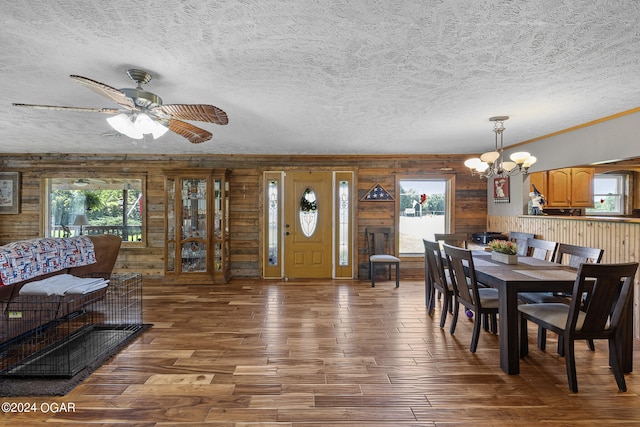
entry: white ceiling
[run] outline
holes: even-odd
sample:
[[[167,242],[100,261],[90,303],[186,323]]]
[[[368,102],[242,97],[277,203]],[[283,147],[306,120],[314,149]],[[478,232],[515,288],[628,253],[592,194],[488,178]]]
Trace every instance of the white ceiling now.
[[[640,2],[636,0],[229,0],[100,1],[54,0],[22,1],[0,0],[0,92],[0,153],[314,154],[457,153],[483,152],[493,147],[491,116],[507,114],[505,145],[510,145],[636,107],[640,104]],[[111,131],[103,114],[15,108],[13,102],[85,107],[117,107],[112,103],[67,77],[75,73],[117,88],[136,86],[125,74],[128,67],[149,70],[154,79],[144,88],[161,96],[165,103],[206,103],[222,108],[229,116],[229,126],[192,122],[214,133],[212,140],[196,145],[171,132],[157,140],[134,141],[125,137],[102,136]]]

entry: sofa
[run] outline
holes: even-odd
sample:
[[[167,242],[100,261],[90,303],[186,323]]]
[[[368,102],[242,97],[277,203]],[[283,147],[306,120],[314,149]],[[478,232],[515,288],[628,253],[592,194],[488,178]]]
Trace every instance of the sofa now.
[[[117,235],[78,236],[67,238],[41,238],[14,242],[0,247],[0,344],[35,330],[80,310],[88,304],[104,297],[108,288],[108,281],[118,256],[122,240]],[[41,291],[50,282],[73,282],[67,279],[94,278],[94,282],[99,282],[99,286],[79,288],[72,290],[52,293]]]

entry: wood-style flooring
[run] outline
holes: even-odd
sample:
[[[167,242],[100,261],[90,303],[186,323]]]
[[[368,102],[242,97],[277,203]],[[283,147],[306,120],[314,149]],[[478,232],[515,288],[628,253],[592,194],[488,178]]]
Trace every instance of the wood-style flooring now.
[[[176,286],[144,283],[144,322],[155,326],[64,397],[2,398],[10,402],[74,404],[75,412],[0,414],[1,425],[35,425],[45,421],[56,425],[83,424],[155,426],[209,425],[214,426],[449,426],[464,425],[485,426],[546,424],[554,426],[640,424],[640,379],[636,372],[626,376],[628,392],[620,393],[608,366],[607,343],[598,341],[594,353],[583,343],[576,343],[579,393],[568,391],[564,360],[555,353],[556,338],[550,333],[545,354],[535,347],[536,329],[530,326],[530,355],[521,362],[521,375],[508,376],[499,367],[498,337],[482,330],[477,353],[469,353],[472,324],[463,314],[454,336],[439,326],[440,303],[431,317],[425,311],[423,281],[402,281],[399,289],[391,282],[379,281],[373,289],[367,281],[288,281],[234,280],[226,285]],[[633,358],[636,370],[640,369],[640,352]]]

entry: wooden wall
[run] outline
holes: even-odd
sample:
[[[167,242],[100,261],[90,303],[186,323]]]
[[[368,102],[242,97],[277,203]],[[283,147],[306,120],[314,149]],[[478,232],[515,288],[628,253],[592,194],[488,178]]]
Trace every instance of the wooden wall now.
[[[89,177],[115,173],[146,174],[147,247],[141,248],[122,248],[116,270],[141,272],[145,277],[159,279],[163,278],[164,248],[164,179],[163,170],[193,168],[231,168],[230,195],[231,266],[233,277],[261,278],[260,251],[261,198],[262,172],[266,170],[284,170],[294,168],[328,168],[355,171],[358,200],[376,184],[380,184],[396,197],[396,178],[398,174],[420,177],[426,174],[455,174],[454,232],[472,232],[485,230],[486,218],[486,182],[470,175],[463,165],[464,157],[443,155],[365,156],[257,156],[219,155],[203,156],[83,155],[46,154],[42,155],[3,155],[0,160],[4,170],[21,172],[21,212],[17,215],[0,215],[0,245],[13,241],[39,237],[41,232],[41,201],[44,191],[41,187],[41,178],[52,176]],[[364,230],[371,225],[395,226],[397,208],[394,202],[357,202],[358,275],[363,278],[367,277],[368,256],[364,239]],[[402,277],[424,277],[424,266],[422,258],[402,260]]]
[[[640,221],[589,220],[585,218],[575,217],[527,216],[489,216],[488,221],[488,228],[492,231],[498,231],[507,234],[511,231],[519,231],[533,233],[539,238],[565,243],[600,248],[604,249],[602,263],[640,262]],[[634,291],[634,336],[640,339],[640,270],[636,276]]]

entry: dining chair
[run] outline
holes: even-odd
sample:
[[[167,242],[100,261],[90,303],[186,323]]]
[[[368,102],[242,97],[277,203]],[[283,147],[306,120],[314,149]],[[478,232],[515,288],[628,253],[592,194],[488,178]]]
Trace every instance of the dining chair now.
[[[533,238],[536,236],[532,233],[516,232],[509,232],[509,240],[517,244],[517,256],[526,256],[528,249],[527,241],[529,238]]]
[[[554,259],[558,244],[557,242],[534,238],[528,238],[526,243],[527,247],[527,254],[532,257],[549,261],[553,261]]]
[[[467,242],[469,238],[468,234],[464,233],[434,233],[434,239],[438,242],[442,242],[451,245],[456,246],[467,249]]]
[[[365,236],[367,241],[369,255],[371,286],[375,288],[376,267],[380,265],[388,267],[388,278],[391,279],[391,267],[395,266],[396,289],[399,286],[400,271],[399,271],[401,259],[391,254],[392,250],[391,237],[391,229],[383,227],[366,228]]]
[[[561,243],[559,242],[554,262],[578,268],[581,263],[600,263],[604,252],[602,249]],[[570,294],[556,294],[545,292],[527,292],[519,294],[519,298],[523,301],[529,303],[559,303],[570,304]],[[546,329],[539,325],[537,345],[543,352],[546,348]],[[558,337],[558,355],[564,355],[563,348],[562,337]],[[592,351],[596,351],[592,340],[587,340],[587,344]]]
[[[454,292],[453,285],[449,277],[446,273],[445,268],[446,260],[443,258],[439,243],[423,239],[423,242],[425,250],[426,276],[430,282],[429,293],[429,305],[428,309],[430,315],[435,306],[434,299],[436,291],[444,295],[440,319],[440,328],[444,328],[446,320],[447,313],[453,313],[453,306]]]
[[[519,305],[520,323],[520,357],[525,357],[528,353],[527,321],[531,321],[562,336],[563,340],[566,368],[569,387],[572,392],[578,392],[574,345],[575,340],[592,339],[607,339],[609,344],[610,364],[620,391],[626,391],[626,385],[622,368],[622,359],[615,341],[624,311],[629,302],[635,275],[638,267],[638,263],[602,264],[592,264],[584,263],[579,266],[570,304],[555,303],[527,304]],[[586,305],[582,303],[584,293],[589,295]]]
[[[488,316],[492,322],[492,331],[497,331],[498,297],[498,290],[494,288],[480,288],[477,283],[473,259],[472,251],[444,243],[443,247],[452,273],[452,282],[454,291],[453,316],[450,331],[452,334],[455,332],[460,304],[475,314],[472,339],[470,349],[473,354],[476,350],[479,338],[481,323],[481,316]]]

